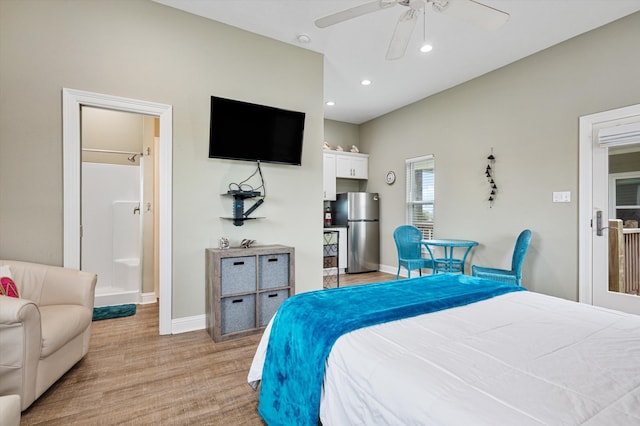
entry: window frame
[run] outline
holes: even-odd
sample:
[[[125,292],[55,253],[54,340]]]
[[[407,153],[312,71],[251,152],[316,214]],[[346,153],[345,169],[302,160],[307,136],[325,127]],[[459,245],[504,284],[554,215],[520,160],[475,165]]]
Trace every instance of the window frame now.
[[[423,235],[423,239],[433,239],[435,224],[435,206],[436,202],[435,193],[435,157],[432,153],[424,156],[409,158],[405,160],[406,193],[405,196],[405,218],[407,224],[415,226],[420,229]],[[432,191],[430,191],[433,195],[431,199],[426,199],[416,200],[417,195],[415,190],[416,186],[414,183],[415,173],[416,170],[430,170],[432,175],[431,183],[432,185]],[[416,220],[413,213],[416,206],[431,206],[431,220]],[[431,167],[415,168],[417,163],[431,161]],[[422,194],[424,198],[424,190]]]

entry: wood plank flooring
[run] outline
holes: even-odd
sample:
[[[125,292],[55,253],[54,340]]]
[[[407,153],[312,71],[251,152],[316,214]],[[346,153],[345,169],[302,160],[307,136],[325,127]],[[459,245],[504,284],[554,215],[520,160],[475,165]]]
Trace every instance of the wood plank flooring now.
[[[158,305],[139,305],[135,316],[94,322],[89,353],[22,414],[21,425],[226,425],[265,425],[257,413],[258,395],[246,384],[246,376],[261,335],[250,336],[216,344],[204,330],[168,336],[158,336]],[[396,276],[379,272],[360,274],[340,275],[340,286],[392,280]]]

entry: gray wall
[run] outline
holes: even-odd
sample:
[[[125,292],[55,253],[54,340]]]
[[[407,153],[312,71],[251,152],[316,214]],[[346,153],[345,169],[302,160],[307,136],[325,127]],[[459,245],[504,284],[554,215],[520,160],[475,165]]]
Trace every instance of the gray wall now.
[[[62,265],[63,250],[62,133],[61,88],[69,88],[173,105],[173,319],[204,314],[204,248],[217,246],[219,237],[227,235],[235,246],[244,238],[256,239],[259,244],[280,243],[296,247],[296,288],[298,292],[321,288],[322,172],[323,98],[323,59],[321,55],[176,10],[147,0],[19,1],[0,1],[0,228],[0,257]],[[211,94],[307,112],[302,167],[264,164],[263,170],[268,190],[266,202],[257,212],[267,218],[236,227],[219,217],[231,214],[231,200],[220,196],[230,183],[249,178],[256,164],[208,159],[209,104]]]
[[[583,115],[640,103],[640,58],[638,47],[640,36],[640,12],[570,40],[461,85],[359,126],[361,151],[370,153],[370,177],[367,190],[381,193],[381,263],[397,266],[395,248],[391,236],[394,228],[405,222],[405,192],[404,175],[405,159],[434,153],[436,172],[436,237],[466,238],[480,241],[471,258],[472,263],[508,268],[515,238],[522,229],[529,228],[533,231],[532,244],[524,264],[524,284],[531,290],[576,300],[578,290],[578,118]],[[495,154],[495,179],[500,189],[492,209],[487,201],[488,189],[484,173],[492,146]],[[552,203],[552,191],[571,191],[571,203]],[[383,183],[386,170],[395,170],[400,179],[392,187]]]

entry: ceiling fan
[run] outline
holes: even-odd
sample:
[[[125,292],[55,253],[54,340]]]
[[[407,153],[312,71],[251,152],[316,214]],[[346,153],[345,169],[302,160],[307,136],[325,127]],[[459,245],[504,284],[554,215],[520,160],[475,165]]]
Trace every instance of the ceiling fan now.
[[[425,7],[430,3],[434,11],[446,14],[488,30],[495,30],[504,24],[509,19],[509,14],[473,0],[375,0],[317,19],[314,24],[321,29],[370,13],[389,8],[399,4],[408,8],[399,18],[386,55],[386,60],[393,60],[403,57],[415,26],[420,12],[425,12]]]

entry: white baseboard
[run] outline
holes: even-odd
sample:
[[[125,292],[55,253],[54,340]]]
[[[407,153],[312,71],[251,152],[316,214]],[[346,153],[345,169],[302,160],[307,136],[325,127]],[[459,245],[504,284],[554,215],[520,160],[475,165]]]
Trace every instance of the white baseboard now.
[[[379,271],[395,275],[397,272],[397,266],[379,265]],[[402,268],[398,277],[407,278],[407,272],[405,268]]]
[[[177,334],[205,329],[206,329],[206,314],[174,319],[172,321],[172,334]],[[379,271],[395,275],[397,271],[397,266],[379,265]],[[400,276],[406,278],[407,274],[405,270],[401,270]],[[152,295],[154,293],[148,293]],[[144,301],[144,294],[143,299]]]
[[[206,314],[174,319],[172,319],[171,330],[172,334],[177,334],[205,329],[206,327]]]
[[[149,304],[156,303],[157,301],[156,297],[154,292],[151,292],[147,293],[142,293],[141,295],[141,299],[140,304]]]

